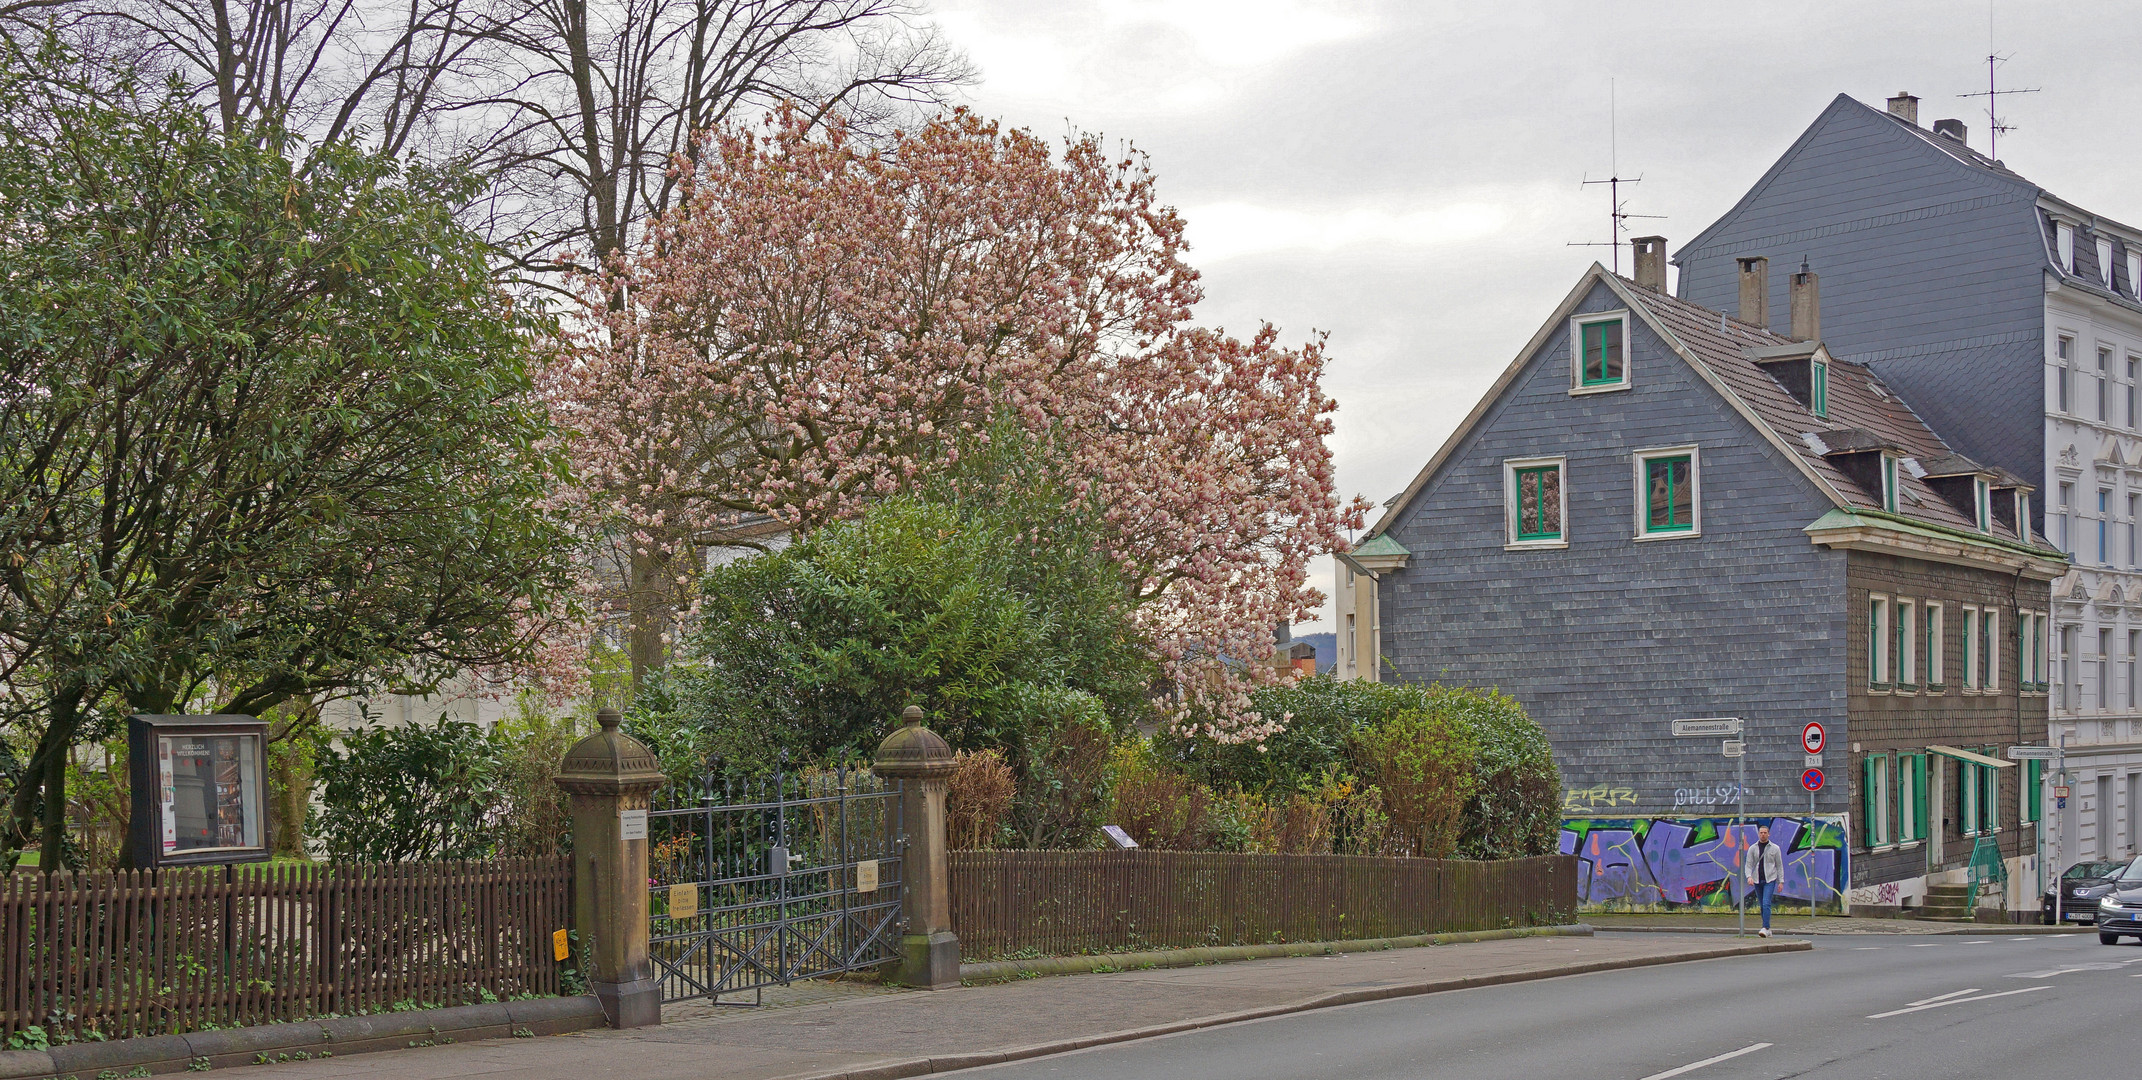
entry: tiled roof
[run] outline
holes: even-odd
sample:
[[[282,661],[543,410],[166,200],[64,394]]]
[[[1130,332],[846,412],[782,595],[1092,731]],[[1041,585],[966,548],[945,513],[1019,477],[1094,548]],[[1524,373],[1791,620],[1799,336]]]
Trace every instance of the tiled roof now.
[[[1830,358],[1827,386],[1828,419],[1817,418],[1747,353],[1792,345],[1791,339],[1728,319],[1720,313],[1619,279],[1625,291],[1652,315],[1851,508],[1881,510],[1880,491],[1868,491],[1825,456],[1825,452],[1888,445],[1902,450],[1908,462],[1899,472],[1899,510],[1903,516],[1946,528],[1976,532],[1975,521],[1923,483],[1920,465],[1955,458],[1954,451],[1872,373],[1862,365]],[[2012,542],[2019,539],[2013,530],[1996,522],[1993,535]]]

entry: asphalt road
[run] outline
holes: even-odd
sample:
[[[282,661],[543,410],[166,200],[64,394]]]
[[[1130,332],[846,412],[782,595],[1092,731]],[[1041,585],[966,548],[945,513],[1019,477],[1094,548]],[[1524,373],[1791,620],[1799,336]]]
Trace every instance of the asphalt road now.
[[[1600,973],[1322,1010],[962,1072],[975,1080],[1117,1080],[1127,1077],[1209,1080],[1383,1080],[1612,1080],[1830,1078],[1837,1080],[1907,1080],[2065,1076],[2142,1077],[2142,946],[2101,946],[2094,936],[1925,937],[1840,935],[1816,938],[1814,951]]]

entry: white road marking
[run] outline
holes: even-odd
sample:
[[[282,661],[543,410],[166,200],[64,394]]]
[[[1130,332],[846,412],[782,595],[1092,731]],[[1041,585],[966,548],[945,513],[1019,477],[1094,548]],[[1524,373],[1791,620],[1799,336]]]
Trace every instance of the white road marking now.
[[[2121,965],[2110,963],[2087,963],[2060,968],[2009,974],[2008,978],[2023,978],[2042,979],[2070,973],[2093,971],[2114,971]]]
[[[1921,948],[1926,947],[1940,947],[1943,943],[1915,943],[1907,945],[1907,947]]]
[[[1918,1006],[1955,997],[1981,992],[1980,988],[1970,988],[1908,1003],[1907,1006]]]
[[[1668,1080],[1668,1078],[1680,1076],[1698,1069],[1744,1055],[1774,1045],[1767,1042],[1761,1042],[1733,1051],[1646,1076],[1641,1080]]]
[[[1983,995],[1977,997],[1959,998],[1908,1007],[1883,1013],[1869,1015],[1867,1019],[1879,1019],[1956,1004],[1988,1000],[2043,990],[2051,989],[2051,986],[2042,985],[2022,989]]]
[[[1852,951],[1880,951],[1882,947],[1855,947]]]

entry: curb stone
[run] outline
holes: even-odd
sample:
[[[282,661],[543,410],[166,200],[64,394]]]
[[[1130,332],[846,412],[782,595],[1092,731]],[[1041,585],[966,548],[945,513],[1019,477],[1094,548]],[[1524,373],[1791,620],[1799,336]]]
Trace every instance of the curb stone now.
[[[1068,956],[962,964],[960,971],[962,982],[994,982],[1031,975],[1083,974],[1105,969],[1109,971],[1194,966],[1202,964],[1297,956],[1325,955],[1541,936],[1591,936],[1596,928],[1581,924],[1445,933],[1384,938],[1239,946],[1213,946],[1181,949]]]
[[[1058,1054],[1091,1047],[1121,1043],[1272,1017],[1360,1003],[1607,971],[1762,954],[1813,951],[1811,941],[1774,941],[1727,945],[1671,956],[1633,958],[1575,964],[1557,969],[1423,981],[1376,988],[1329,992],[1295,1002],[1001,1050],[908,1059],[812,1075],[801,1080],[894,1080]]]
[[[479,1004],[99,1042],[70,1043],[43,1051],[0,1051],[0,1080],[94,1075],[145,1068],[153,1074],[188,1071],[193,1062],[205,1058],[214,1069],[254,1064],[259,1056],[324,1057],[509,1036],[523,1032],[532,1035],[562,1034],[605,1025],[598,1002],[591,995]]]

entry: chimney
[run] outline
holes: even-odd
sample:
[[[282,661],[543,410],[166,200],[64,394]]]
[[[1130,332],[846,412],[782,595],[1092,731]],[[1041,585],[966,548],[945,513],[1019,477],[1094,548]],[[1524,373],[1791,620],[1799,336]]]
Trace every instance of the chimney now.
[[[1634,237],[1631,242],[1634,253],[1634,280],[1638,286],[1662,294],[1666,292],[1666,267],[1665,238],[1661,236]]]
[[[1769,327],[1767,257],[1745,257],[1736,259],[1739,266],[1739,306],[1737,319],[1745,324],[1765,329]]]
[[[1900,92],[1887,100],[1889,114],[1915,126],[1918,122],[1918,107],[1919,99],[1905,91]]]
[[[1933,127],[1934,133],[1946,136],[1967,145],[1967,126],[1959,119],[1945,119],[1936,121]]]
[[[1803,257],[1803,266],[1789,278],[1789,300],[1792,338],[1798,341],[1817,341],[1820,336],[1820,300],[1818,276],[1810,270],[1807,261]]]

